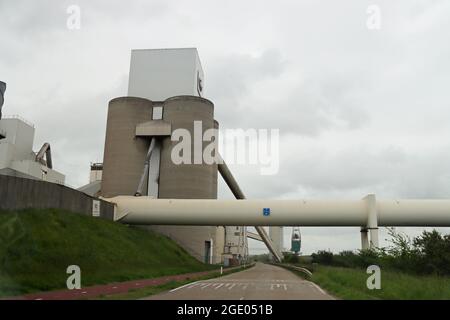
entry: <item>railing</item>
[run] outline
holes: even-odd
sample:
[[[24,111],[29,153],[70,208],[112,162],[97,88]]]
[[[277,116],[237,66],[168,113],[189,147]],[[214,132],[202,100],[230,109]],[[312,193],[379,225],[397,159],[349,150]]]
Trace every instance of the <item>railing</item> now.
[[[305,274],[309,277],[313,276],[312,275],[312,272],[309,270],[305,268],[297,266],[291,264],[287,264],[281,263],[283,264],[277,263],[271,263],[274,265],[282,267],[293,270],[304,273]]]

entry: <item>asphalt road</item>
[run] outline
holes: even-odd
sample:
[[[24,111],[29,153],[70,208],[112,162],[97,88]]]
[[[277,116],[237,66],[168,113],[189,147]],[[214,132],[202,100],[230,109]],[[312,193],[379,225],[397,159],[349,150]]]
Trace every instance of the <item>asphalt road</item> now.
[[[147,300],[328,300],[334,298],[325,292],[314,283],[304,280],[291,272],[280,267],[259,263],[257,263],[253,268],[221,277],[213,279],[197,281],[175,289],[148,297]]]

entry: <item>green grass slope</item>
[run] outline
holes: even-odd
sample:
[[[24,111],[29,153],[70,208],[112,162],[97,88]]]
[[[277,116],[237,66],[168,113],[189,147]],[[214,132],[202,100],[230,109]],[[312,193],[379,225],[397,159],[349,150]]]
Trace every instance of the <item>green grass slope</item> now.
[[[312,280],[330,293],[342,299],[359,299],[368,300],[377,299],[400,300],[423,300],[450,299],[450,277],[410,275],[390,270],[381,270],[381,289],[377,290],[368,290],[366,283],[367,279],[370,275],[366,273],[363,269],[320,266],[314,271]]]
[[[165,236],[112,222],[58,210],[39,210],[31,209],[18,212],[0,212],[0,296],[9,296],[32,292],[66,288],[67,275],[66,270],[69,265],[78,265],[81,269],[81,285],[85,286],[144,278],[150,278],[173,274],[177,274],[201,271],[214,268],[197,261],[174,242]]]

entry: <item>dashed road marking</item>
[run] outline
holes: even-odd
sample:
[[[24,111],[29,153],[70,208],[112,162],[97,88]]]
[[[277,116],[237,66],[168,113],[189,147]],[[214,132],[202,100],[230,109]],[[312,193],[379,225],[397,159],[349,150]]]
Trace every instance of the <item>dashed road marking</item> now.
[[[173,292],[186,287],[189,289],[195,287],[198,283],[200,281],[195,281],[197,282],[189,283],[184,285],[173,289],[168,292]]]
[[[287,285],[285,284],[276,283],[272,283],[270,287],[270,290],[274,290],[274,288],[281,289],[279,288],[283,288],[286,292],[287,290]]]

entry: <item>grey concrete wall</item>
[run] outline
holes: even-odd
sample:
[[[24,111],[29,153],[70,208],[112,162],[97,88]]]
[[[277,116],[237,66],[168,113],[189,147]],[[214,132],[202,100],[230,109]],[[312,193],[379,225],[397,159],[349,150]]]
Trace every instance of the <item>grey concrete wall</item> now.
[[[47,182],[5,175],[0,175],[0,210],[18,210],[30,208],[44,209],[49,208],[53,208],[62,209],[85,215],[92,216],[92,212],[93,200],[99,200],[95,198],[83,193],[65,186]],[[113,220],[114,212],[114,208],[113,204],[100,200],[100,217],[106,219]]]
[[[14,170],[10,168],[2,168],[4,169],[0,169],[0,175],[14,176],[15,177],[23,178],[35,180],[39,180],[39,179],[30,175]]]

